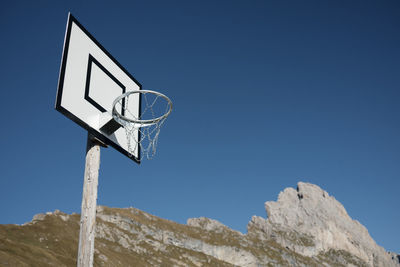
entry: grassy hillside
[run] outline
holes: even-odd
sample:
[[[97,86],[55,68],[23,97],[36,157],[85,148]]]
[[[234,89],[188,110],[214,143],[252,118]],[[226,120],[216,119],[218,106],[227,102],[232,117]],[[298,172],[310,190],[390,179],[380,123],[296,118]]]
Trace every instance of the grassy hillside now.
[[[196,226],[183,225],[157,217],[133,208],[124,209],[100,207],[97,218],[94,265],[101,266],[236,266],[236,261],[241,261],[243,266],[321,266],[324,262],[332,266],[346,266],[348,262],[357,265],[363,265],[361,261],[343,252],[338,256],[333,251],[316,258],[305,257],[281,246],[273,240],[267,240],[250,233],[245,235],[223,226],[213,230],[206,230],[202,225]],[[76,214],[70,215],[58,211],[35,216],[33,221],[24,225],[0,225],[0,266],[76,266],[80,216]],[[248,261],[243,263],[247,256]],[[208,219],[203,219],[206,224]]]

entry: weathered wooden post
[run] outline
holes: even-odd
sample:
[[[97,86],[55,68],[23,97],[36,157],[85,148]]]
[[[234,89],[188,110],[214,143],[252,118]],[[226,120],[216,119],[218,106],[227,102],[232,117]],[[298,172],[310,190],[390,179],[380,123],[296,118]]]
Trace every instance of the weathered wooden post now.
[[[93,266],[95,230],[96,210],[97,197],[98,181],[100,161],[100,143],[94,139],[95,138],[88,133],[86,156],[83,190],[81,212],[80,226],[79,243],[77,267],[89,267]]]

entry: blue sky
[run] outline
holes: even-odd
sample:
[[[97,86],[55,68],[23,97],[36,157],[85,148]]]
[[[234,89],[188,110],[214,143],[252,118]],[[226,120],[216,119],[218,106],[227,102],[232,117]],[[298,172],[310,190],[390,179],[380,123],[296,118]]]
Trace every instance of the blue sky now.
[[[54,109],[67,15],[69,10],[119,62],[147,89],[163,92],[174,101],[174,110],[162,129],[156,158],[138,165],[110,147],[101,151],[98,204],[116,207],[133,206],[161,217],[184,223],[187,218],[204,216],[216,219],[233,228],[244,232],[252,214],[265,217],[264,202],[274,200],[285,187],[295,187],[298,181],[315,183],[327,191],[344,205],[351,217],[365,225],[376,242],[387,249],[399,253],[400,153],[400,75],[400,3],[395,1],[76,1],[11,1],[3,4],[0,10],[0,104],[2,115],[0,169],[0,223],[25,223],[35,214],[58,209],[68,213],[80,211],[87,132]]]

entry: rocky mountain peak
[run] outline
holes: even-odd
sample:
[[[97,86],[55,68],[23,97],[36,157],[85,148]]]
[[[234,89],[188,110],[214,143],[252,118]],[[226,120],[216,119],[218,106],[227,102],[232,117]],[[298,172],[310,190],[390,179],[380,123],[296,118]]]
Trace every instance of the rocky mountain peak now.
[[[253,216],[248,225],[248,232],[245,234],[235,231],[215,220],[203,217],[188,219],[187,224],[180,224],[160,218],[135,208],[111,208],[103,206],[97,206],[95,250],[94,266],[238,266],[249,267],[272,266],[365,266],[400,267],[399,255],[387,252],[375,243],[368,233],[367,229],[349,216],[343,206],[333,197],[316,185],[300,182],[296,188],[287,188],[279,194],[277,201],[269,201],[265,203],[267,218]],[[23,225],[0,225],[0,266],[76,266],[80,214],[66,214],[57,210],[43,214],[35,215],[32,221]]]
[[[367,229],[357,221],[352,219],[347,213],[343,205],[325,191],[316,185],[302,182],[298,182],[297,189],[291,188],[287,188],[279,194],[277,201],[269,201],[265,203],[267,218],[253,217],[248,227],[250,232],[267,236],[263,238],[272,238],[282,245],[299,253],[305,256],[313,257],[328,251],[344,251],[363,260],[370,266],[400,266],[397,258],[393,258],[386,253],[382,247],[378,246],[369,234]]]

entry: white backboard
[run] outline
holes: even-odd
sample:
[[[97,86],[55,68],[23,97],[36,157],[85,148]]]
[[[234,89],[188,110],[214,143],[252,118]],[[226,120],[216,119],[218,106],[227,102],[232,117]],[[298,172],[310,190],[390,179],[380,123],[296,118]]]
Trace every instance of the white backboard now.
[[[121,66],[87,30],[69,13],[66,32],[55,108],[63,114],[87,130],[98,139],[105,144],[113,147],[140,164],[140,156],[139,145],[133,154],[128,153],[128,147],[126,135],[124,129],[120,128],[113,133],[109,135],[100,130],[105,116],[111,113],[113,101],[120,95],[126,92],[141,89],[141,84]],[[140,114],[140,98],[138,94],[134,101],[129,100],[129,110]],[[137,133],[137,140],[141,137]]]

